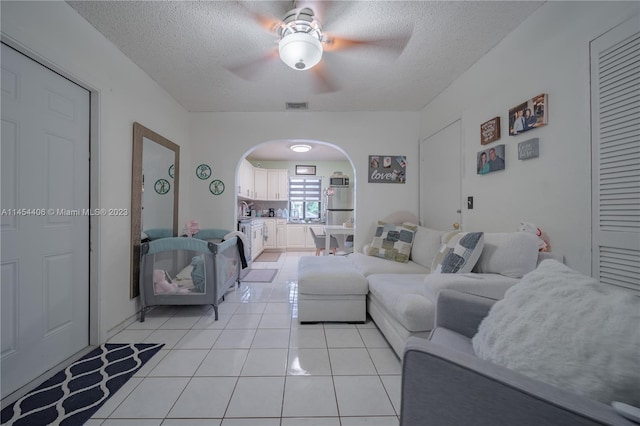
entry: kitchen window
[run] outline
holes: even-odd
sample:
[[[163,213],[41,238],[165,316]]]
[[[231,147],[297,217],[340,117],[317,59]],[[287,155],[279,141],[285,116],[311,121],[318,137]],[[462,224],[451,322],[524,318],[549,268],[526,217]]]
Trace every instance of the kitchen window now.
[[[321,178],[306,178],[292,177],[289,181],[289,193],[290,215],[291,220],[295,221],[297,219],[301,221],[314,220],[319,220],[321,217]]]

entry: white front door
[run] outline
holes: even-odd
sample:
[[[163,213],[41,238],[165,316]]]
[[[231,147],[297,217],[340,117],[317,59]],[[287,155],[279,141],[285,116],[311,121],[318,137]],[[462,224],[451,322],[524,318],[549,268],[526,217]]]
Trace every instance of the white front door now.
[[[1,53],[2,83],[1,165],[2,169],[1,206],[2,211],[1,224],[1,392],[4,397],[86,347],[89,341],[89,217],[86,210],[89,206],[89,92],[3,44]]]
[[[420,222],[422,226],[438,230],[452,230],[461,224],[461,124],[458,120],[435,134],[423,140],[420,145]]]

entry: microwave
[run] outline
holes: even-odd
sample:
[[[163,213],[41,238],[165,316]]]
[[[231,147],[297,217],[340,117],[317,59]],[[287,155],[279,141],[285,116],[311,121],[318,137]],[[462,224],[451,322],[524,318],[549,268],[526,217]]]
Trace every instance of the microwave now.
[[[334,176],[330,177],[330,187],[349,187],[349,178],[346,176]]]

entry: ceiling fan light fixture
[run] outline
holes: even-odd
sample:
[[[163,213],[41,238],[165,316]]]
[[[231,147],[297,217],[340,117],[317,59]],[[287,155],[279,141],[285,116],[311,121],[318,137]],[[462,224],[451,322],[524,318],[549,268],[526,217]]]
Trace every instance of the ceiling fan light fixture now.
[[[295,152],[300,153],[310,152],[309,151],[313,148],[309,145],[303,144],[297,144],[290,146],[290,149]]]
[[[318,64],[322,57],[323,49],[322,45],[319,39],[311,33],[303,32],[295,32],[286,35],[279,41],[279,54],[282,61],[291,68],[297,70],[304,70],[309,69]]]

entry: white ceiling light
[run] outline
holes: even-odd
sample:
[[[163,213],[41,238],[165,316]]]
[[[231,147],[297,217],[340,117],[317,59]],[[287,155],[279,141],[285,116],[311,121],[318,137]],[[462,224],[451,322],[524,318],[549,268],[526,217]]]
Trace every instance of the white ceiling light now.
[[[296,144],[296,145],[289,146],[291,150],[298,153],[304,153],[309,151],[313,148],[311,146],[303,144]]]
[[[309,33],[300,32],[289,34],[279,41],[279,52],[281,60],[287,65],[293,69],[300,70],[304,70],[312,68],[321,60],[323,51],[322,45],[318,39]]]
[[[323,51],[322,41],[323,37],[321,26],[315,18],[312,10],[308,8],[291,10],[284,19],[282,24],[278,30],[281,39],[279,43],[279,54],[282,61],[291,68],[297,70],[307,70],[318,64],[322,57]]]

